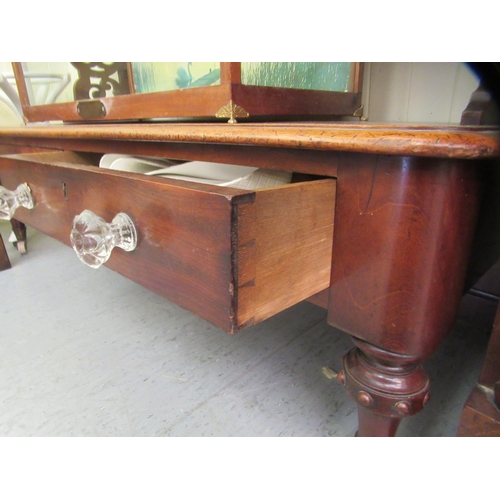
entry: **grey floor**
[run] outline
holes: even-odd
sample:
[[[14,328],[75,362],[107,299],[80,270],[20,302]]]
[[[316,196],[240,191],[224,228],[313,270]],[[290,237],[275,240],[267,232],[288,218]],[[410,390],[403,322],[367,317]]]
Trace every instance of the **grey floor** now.
[[[106,268],[93,270],[80,263],[71,249],[35,231],[29,230],[28,254],[21,257],[8,241],[11,224],[1,221],[0,228],[12,262],[12,269],[0,273],[0,436],[353,436],[357,427],[355,406],[337,383],[325,377],[321,370],[324,365],[339,370],[341,356],[352,347],[347,335],[327,325],[325,310],[308,303],[302,303],[233,337]],[[452,436],[456,434],[461,409],[479,374],[487,341],[487,331],[458,321],[452,334],[440,349],[425,365],[433,384],[430,402],[423,412],[403,421],[398,436]]]

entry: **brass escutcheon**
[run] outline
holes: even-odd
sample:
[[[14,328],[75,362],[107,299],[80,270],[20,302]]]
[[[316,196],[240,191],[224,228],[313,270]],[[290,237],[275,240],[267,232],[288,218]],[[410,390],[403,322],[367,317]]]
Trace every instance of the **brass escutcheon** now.
[[[106,116],[106,109],[104,105],[101,101],[97,100],[90,101],[84,101],[78,102],[77,107],[77,111],[80,116],[85,119],[91,119],[102,118]]]

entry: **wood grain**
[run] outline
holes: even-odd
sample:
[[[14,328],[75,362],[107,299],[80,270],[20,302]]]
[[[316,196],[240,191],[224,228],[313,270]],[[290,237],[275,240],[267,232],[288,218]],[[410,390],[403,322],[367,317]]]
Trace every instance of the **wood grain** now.
[[[2,271],[11,268],[11,264],[4,244],[2,236],[0,234],[0,271]]]
[[[500,436],[500,403],[499,399],[500,379],[500,307],[498,307],[486,354],[485,359],[478,383],[467,400],[462,413],[458,433],[459,436]]]
[[[476,170],[463,161],[401,157],[352,155],[349,160],[339,166],[337,189],[336,226],[333,251],[332,278],[329,300],[329,323],[357,337],[388,351],[407,355],[424,357],[431,354],[448,333],[454,321],[462,293],[478,207],[478,186]]]
[[[257,323],[291,306],[328,287],[330,280],[331,259],[334,227],[335,195],[335,180],[330,179],[311,183],[302,183],[257,191],[255,195],[255,203],[242,206],[238,212],[238,256],[237,268],[238,290],[237,324]]]
[[[467,401],[461,416],[457,434],[460,437],[500,437],[500,412],[484,391],[477,387],[472,392]]]
[[[204,318],[228,332],[238,331],[248,324],[260,321],[328,286],[331,266],[331,250],[334,213],[335,180],[331,179],[291,185],[254,192],[165,179],[95,168],[91,156],[61,152],[57,153],[7,156],[0,160],[0,179],[7,188],[12,189],[22,182],[28,182],[37,205],[33,210],[17,209],[16,218],[68,245],[73,218],[85,209],[89,209],[109,222],[119,212],[124,211],[135,221],[139,236],[138,248],[130,254],[116,248],[106,266]],[[256,284],[254,297],[240,290],[238,279]],[[248,251],[253,240],[256,252]],[[272,225],[276,214],[280,225]],[[75,265],[81,265],[75,257]]]
[[[95,151],[99,151],[99,142],[104,141],[130,141],[139,143],[164,142],[199,144],[210,144],[275,148],[290,148],[306,150],[336,151],[391,155],[472,159],[496,157],[500,156],[498,129],[485,127],[445,127],[401,126],[359,123],[316,124],[235,124],[144,124],[139,126],[131,124],[112,125],[46,126],[19,127],[0,130],[0,142],[14,142],[32,145],[34,140],[42,139],[49,148],[50,141],[72,140],[76,143],[91,143]]]

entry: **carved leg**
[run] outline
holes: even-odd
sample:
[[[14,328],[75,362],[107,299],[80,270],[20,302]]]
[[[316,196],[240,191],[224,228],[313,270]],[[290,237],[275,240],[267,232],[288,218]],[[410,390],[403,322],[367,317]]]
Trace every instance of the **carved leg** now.
[[[0,236],[0,271],[2,271],[11,268],[11,264],[5,248],[5,246],[1,234]]]
[[[358,435],[362,437],[383,436],[394,436],[402,418],[412,415],[420,411],[429,400],[429,380],[418,360],[413,357],[388,352],[360,340],[353,339],[357,347],[351,350],[343,359],[343,370],[338,374],[337,378],[345,387],[350,397],[357,403],[359,424]]]
[[[360,435],[394,435],[400,420],[421,410],[428,398],[428,378],[420,366],[420,362],[433,354],[452,328],[461,298],[475,226],[479,199],[478,173],[472,164],[450,159],[386,156],[351,155],[339,160],[331,282],[329,292],[328,323],[356,337],[356,349],[346,356],[342,375],[349,393],[360,408]]]
[[[25,224],[15,219],[11,219],[11,223],[13,231],[16,237],[17,242],[15,244],[20,254],[27,254],[27,233]]]

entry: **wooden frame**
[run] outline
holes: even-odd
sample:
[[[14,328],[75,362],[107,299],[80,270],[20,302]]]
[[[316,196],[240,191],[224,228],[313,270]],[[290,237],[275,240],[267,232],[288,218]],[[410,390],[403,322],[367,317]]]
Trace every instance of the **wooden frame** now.
[[[132,93],[109,98],[40,105],[30,105],[21,62],[12,63],[18,87],[24,115],[26,122],[35,122],[59,120],[66,122],[101,122],[152,119],[187,119],[228,121],[232,123],[242,120],[256,121],[261,120],[292,118],[332,118],[336,116],[361,116],[361,95],[363,68],[363,63],[352,63],[350,87],[349,92],[340,92],[245,85],[241,83],[241,62],[220,62],[221,85],[192,88],[142,94],[133,93],[133,78],[129,75],[129,83]],[[94,102],[98,111],[93,115],[82,117],[79,104]]]

